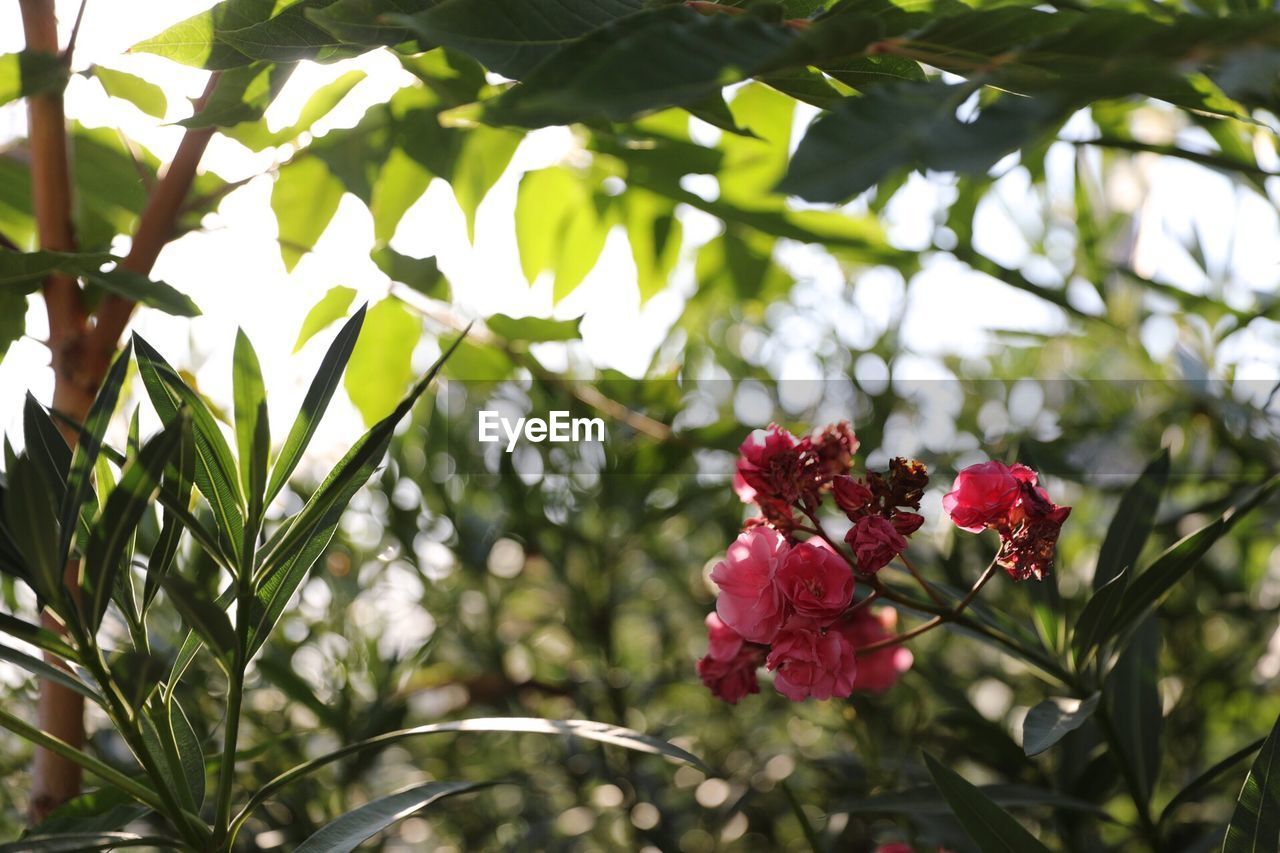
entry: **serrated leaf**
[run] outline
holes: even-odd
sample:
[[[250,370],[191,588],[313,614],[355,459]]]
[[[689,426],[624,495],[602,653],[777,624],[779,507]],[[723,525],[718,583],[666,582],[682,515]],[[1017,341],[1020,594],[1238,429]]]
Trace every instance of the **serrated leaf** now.
[[[92,74],[101,84],[109,96],[127,101],[147,115],[157,118],[163,118],[167,111],[167,99],[162,87],[130,73],[95,65],[91,70]]]
[[[371,256],[380,270],[392,280],[405,285],[429,298],[448,300],[448,282],[440,271],[436,257],[418,258],[402,254],[387,246],[374,250]]]
[[[367,75],[362,71],[355,70],[347,72],[316,90],[304,105],[297,120],[290,125],[277,131],[271,131],[264,119],[238,124],[223,130],[224,134],[255,151],[260,151],[270,147],[283,145],[297,139],[301,134],[310,130],[314,123],[332,111]]]
[[[337,818],[306,839],[296,848],[295,853],[349,853],[357,848],[362,842],[407,817],[438,801],[483,787],[484,783],[458,782],[429,782],[408,787],[394,793],[376,799]]]
[[[993,802],[978,789],[954,771],[941,764],[925,752],[925,763],[938,789],[947,800],[953,813],[967,833],[984,853],[1048,853],[1048,849],[1033,836],[1014,818]]]
[[[1029,710],[1023,724],[1023,742],[1024,750],[1028,756],[1038,755],[1053,746],[1069,733],[1083,725],[1095,711],[1101,696],[1096,693],[1084,700],[1060,698],[1056,697],[1044,700]]]
[[[292,74],[295,66],[256,61],[243,67],[221,72],[218,84],[202,107],[193,115],[176,123],[181,126],[192,129],[216,127],[228,127],[260,120]]]

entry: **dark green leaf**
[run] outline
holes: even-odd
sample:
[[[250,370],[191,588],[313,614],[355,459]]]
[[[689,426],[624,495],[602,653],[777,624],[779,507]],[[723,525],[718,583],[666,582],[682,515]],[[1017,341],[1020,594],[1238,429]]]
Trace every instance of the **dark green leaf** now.
[[[79,658],[74,650],[69,646],[55,633],[39,626],[0,612],[0,631],[67,660],[75,661]]]
[[[235,631],[223,608],[208,598],[205,592],[194,583],[176,574],[169,574],[159,582],[186,623],[215,653],[223,661],[230,661],[234,655],[236,646]]]
[[[52,492],[45,486],[32,460],[24,454],[8,466],[8,484],[4,504],[8,532],[25,565],[31,574],[30,578],[36,590],[45,602],[56,604],[62,601],[64,559],[60,557],[57,546],[58,541],[57,512]]]
[[[259,511],[249,515],[256,520],[260,514],[267,476],[268,456],[270,444],[268,415],[265,389],[257,355],[243,330],[238,330],[233,355],[233,386],[235,425],[242,490],[252,506]]]
[[[1101,546],[1093,581],[1093,589],[1099,590],[1125,569],[1134,567],[1155,522],[1155,517],[1169,476],[1170,456],[1166,447],[1153,459],[1122,497]]]
[[[948,802],[953,813],[968,834],[984,853],[1003,851],[1010,853],[1048,853],[1047,849],[1015,819],[993,802],[976,787],[926,753],[924,759],[936,786]]]
[[[24,397],[23,418],[25,453],[31,461],[45,488],[49,490],[55,504],[62,502],[66,492],[66,480],[71,463],[71,450],[44,407],[28,392]]]
[[[292,73],[294,66],[263,62],[256,62],[240,68],[222,72],[216,88],[200,110],[192,116],[182,120],[177,124],[189,128],[228,127],[261,119]]]
[[[357,848],[362,842],[408,816],[440,800],[482,787],[484,783],[456,782],[429,782],[403,789],[395,793],[378,798],[345,814],[326,825],[296,848],[295,853],[349,853]]]
[[[95,631],[100,624],[116,587],[117,578],[125,563],[125,552],[144,513],[150,506],[159,488],[162,474],[180,445],[183,431],[189,428],[186,415],[180,412],[159,434],[148,441],[136,458],[125,464],[119,483],[111,493],[93,525],[85,552],[83,566],[83,582],[89,629]]]
[[[1279,718],[1261,748],[1246,778],[1227,829],[1223,853],[1272,853],[1280,848],[1280,720]]]
[[[366,307],[362,305],[340,330],[329,347],[274,465],[264,502],[269,504],[285,484],[300,461],[339,383],[358,338],[366,315]]]
[[[0,660],[14,665],[41,678],[58,684],[91,700],[100,705],[105,705],[104,701],[94,689],[64,669],[0,643]]]
[[[85,279],[88,283],[125,298],[145,304],[176,316],[197,316],[200,312],[191,300],[164,282],[155,281],[118,265],[120,260],[104,252],[72,253],[45,251],[21,253],[0,249],[0,286],[33,287],[50,274],[56,272]],[[116,263],[114,267],[105,271],[101,268],[108,263]]]
[[[0,106],[19,98],[64,88],[68,78],[67,66],[57,54],[39,53],[31,51],[0,55]]]
[[[1115,617],[1119,610],[1128,586],[1131,570],[1124,567],[1106,584],[1099,589],[1090,597],[1075,624],[1072,636],[1072,648],[1077,668],[1082,668],[1096,649],[1109,637]]]
[[[1104,698],[1116,732],[1120,752],[1113,757],[1128,767],[1137,788],[1136,795],[1143,800],[1141,807],[1145,808],[1153,792],[1161,761],[1160,744],[1163,725],[1163,715],[1158,683],[1161,639],[1158,624],[1153,615],[1149,615],[1138,626],[1129,645],[1120,656],[1104,687]]]
[[[102,833],[72,833],[47,836],[43,835],[31,835],[18,842],[0,845],[0,853],[91,853],[137,847],[147,847],[159,849],[181,849],[184,845],[169,838],[141,836],[125,832],[106,832]]]
[[[1100,694],[1095,694],[1084,700],[1053,698],[1044,700],[1029,711],[1023,723],[1023,747],[1028,756],[1038,755],[1056,744],[1067,734],[1083,725],[1094,712],[1100,699]]]

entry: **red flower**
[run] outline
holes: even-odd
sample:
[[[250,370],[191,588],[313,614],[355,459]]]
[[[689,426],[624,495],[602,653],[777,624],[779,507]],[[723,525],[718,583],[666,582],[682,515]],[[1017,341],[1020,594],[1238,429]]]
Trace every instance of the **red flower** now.
[[[754,430],[740,446],[734,486],[739,496],[745,500],[776,499],[791,504],[800,494],[802,474],[802,451],[807,448],[807,442],[802,442],[789,432],[775,424],[771,424],[766,430]]]
[[[859,571],[865,574],[874,573],[886,565],[907,547],[907,541],[890,520],[878,515],[870,515],[859,518],[846,536],[846,541],[852,546]]]
[[[777,575],[777,584],[797,615],[827,622],[835,619],[846,609],[852,600],[854,589],[854,576],[845,560],[827,546],[806,542],[793,547],[782,562]]]
[[[758,643],[770,643],[786,618],[786,603],[776,583],[777,569],[789,550],[786,543],[777,532],[767,527],[756,526],[742,533],[729,548],[725,558],[716,564],[711,573],[711,578],[720,589],[716,610],[721,620],[748,641]]]
[[[902,673],[912,666],[913,654],[902,645],[895,645],[857,656],[858,667],[853,686],[854,690],[863,691],[882,692],[894,685]],[[852,612],[847,620],[840,625],[838,629],[856,650],[893,636],[897,621],[897,612],[889,607],[873,612],[864,607]]]
[[[706,616],[705,621],[708,631],[708,657],[721,661],[731,660],[736,657],[743,647],[744,641],[740,635],[720,619],[717,613],[713,612]]]
[[[840,421],[815,432],[809,439],[812,459],[817,468],[816,477],[819,484],[824,484],[836,476],[846,474],[852,463],[852,456],[861,445],[848,421]]]
[[[766,660],[766,666],[775,673],[775,688],[794,701],[802,701],[807,698],[826,699],[834,697],[843,698],[851,694],[857,671],[857,663],[852,645],[840,631],[826,631],[805,620],[796,620],[779,634]]]
[[[874,498],[872,491],[863,483],[847,475],[836,476],[832,481],[832,492],[836,505],[852,519],[870,511]]]
[[[996,526],[1005,521],[1020,493],[1020,482],[1011,468],[995,460],[966,467],[959,473],[953,486],[953,490],[943,497],[943,507],[958,527],[971,532],[980,532],[987,526]],[[1016,466],[1023,471],[1030,472],[1023,466]]]

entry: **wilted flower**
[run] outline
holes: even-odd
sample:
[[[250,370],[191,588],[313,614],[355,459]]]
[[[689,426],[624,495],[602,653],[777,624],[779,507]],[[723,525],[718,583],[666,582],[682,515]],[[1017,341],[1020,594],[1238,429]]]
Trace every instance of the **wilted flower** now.
[[[907,547],[906,539],[889,519],[878,515],[868,515],[859,519],[846,535],[846,541],[852,546],[858,569],[862,574],[872,574],[889,563]]]

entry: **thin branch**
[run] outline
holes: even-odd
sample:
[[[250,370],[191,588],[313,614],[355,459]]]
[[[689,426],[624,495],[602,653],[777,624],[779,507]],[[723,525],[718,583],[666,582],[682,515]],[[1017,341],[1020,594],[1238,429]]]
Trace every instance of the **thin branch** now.
[[[940,613],[914,629],[858,648],[854,654],[863,655],[904,643],[933,629],[960,617],[977,596],[981,590],[995,575],[999,567],[997,562],[993,559],[984,572],[971,588],[964,598],[946,612]]]
[[[87,5],[88,0],[81,0],[80,4],[67,45],[63,53],[63,61],[69,68],[74,53]]]
[[[906,569],[926,593],[931,600],[940,605],[945,606],[947,602],[943,597],[926,582],[922,575],[907,556],[905,552],[897,555]]]
[[[1276,176],[1280,176],[1280,172],[1274,172],[1253,164],[1220,154],[1193,151],[1170,144],[1147,143],[1115,136],[1101,136],[1093,139],[1081,140],[1062,140],[1078,147],[1100,147],[1139,153],[1150,153],[1173,157],[1217,169],[1248,174],[1264,178]]]
[[[172,237],[178,215],[195,178],[197,169],[215,129],[210,127],[187,130],[169,166],[151,194],[140,217],[129,254],[122,262],[123,267],[142,274],[149,273],[161,251]],[[131,316],[135,302],[112,294],[105,299],[97,315],[96,324],[90,333],[91,344],[102,351],[113,351]],[[219,74],[215,71],[210,77],[203,94],[195,106],[197,113],[211,96],[218,82]]]

